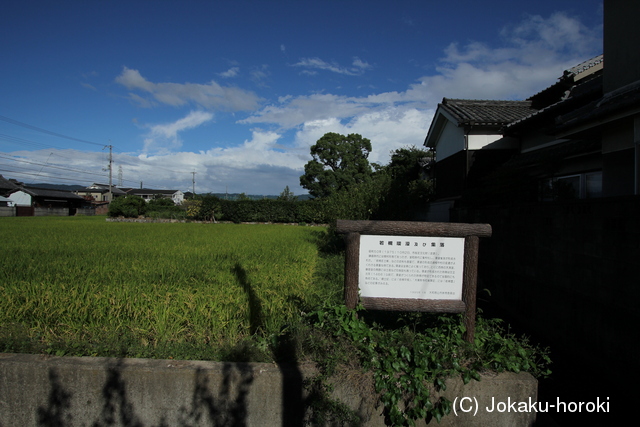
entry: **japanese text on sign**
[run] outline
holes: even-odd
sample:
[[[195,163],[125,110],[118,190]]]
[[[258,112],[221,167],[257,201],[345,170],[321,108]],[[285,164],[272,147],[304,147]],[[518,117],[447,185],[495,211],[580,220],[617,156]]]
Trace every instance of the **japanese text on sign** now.
[[[407,236],[360,235],[359,280],[360,295],[365,297],[462,300],[462,290],[464,255],[464,238]]]

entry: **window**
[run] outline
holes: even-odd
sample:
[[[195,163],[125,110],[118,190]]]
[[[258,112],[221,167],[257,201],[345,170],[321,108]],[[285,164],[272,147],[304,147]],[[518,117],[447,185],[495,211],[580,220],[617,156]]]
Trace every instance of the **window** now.
[[[592,172],[551,178],[543,179],[540,184],[540,198],[542,201],[565,200],[602,197],[602,171]]]

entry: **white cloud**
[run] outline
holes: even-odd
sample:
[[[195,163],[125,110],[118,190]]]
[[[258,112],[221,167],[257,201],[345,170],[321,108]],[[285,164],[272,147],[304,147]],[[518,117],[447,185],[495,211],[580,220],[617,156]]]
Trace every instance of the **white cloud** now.
[[[150,130],[144,140],[144,145],[143,150],[145,153],[152,152],[158,152],[163,153],[177,149],[182,146],[182,142],[177,133],[197,127],[213,119],[213,114],[201,111],[192,111],[185,117],[174,122],[165,124],[159,124],[150,126]]]
[[[554,83],[564,70],[602,52],[602,44],[598,29],[588,29],[578,20],[561,13],[555,13],[546,19],[539,16],[531,16],[516,25],[505,27],[500,33],[505,43],[503,47],[493,48],[479,42],[471,42],[461,48],[456,42],[448,46],[437,70],[438,75],[422,77],[421,82],[425,85],[435,89],[431,93],[449,97],[484,98],[514,98],[523,99],[545,87]]]
[[[276,124],[284,128],[292,128],[311,120],[320,120],[333,117],[350,117],[360,113],[365,113],[368,107],[356,99],[337,95],[323,94],[314,94],[309,96],[287,97],[281,98],[279,103],[266,106],[260,111],[246,119],[239,121],[239,123],[271,123]]]
[[[233,67],[228,70],[219,74],[221,77],[226,78],[231,78],[236,77],[239,73],[239,67]]]
[[[265,86],[267,80],[269,76],[269,68],[267,65],[263,65],[258,67],[251,71],[250,75],[252,80],[256,85],[261,86]]]
[[[365,123],[364,118],[385,114],[390,111],[432,111],[443,97],[494,99],[524,99],[556,81],[564,70],[600,52],[601,46],[596,31],[588,29],[575,19],[558,12],[547,19],[536,16],[530,17],[517,25],[506,28],[501,32],[505,45],[495,48],[474,40],[463,46],[453,43],[445,49],[444,56],[437,65],[435,74],[420,77],[404,91],[383,92],[364,97],[351,97],[329,94],[320,94],[282,97],[279,102],[268,105],[238,123],[255,123],[272,124],[285,128],[317,128],[316,123]],[[352,73],[354,69],[365,69],[371,66],[355,57],[352,70],[315,58],[306,58],[294,65],[311,70],[327,70],[344,74]],[[362,127],[363,135],[367,137],[379,129]],[[389,129],[393,129],[394,120],[390,119]],[[392,114],[387,117],[398,117]]]
[[[372,162],[383,164],[388,163],[391,151],[401,147],[410,146],[421,146],[433,116],[433,110],[423,110],[401,106],[390,106],[383,109],[372,111],[353,117],[350,121],[342,122],[336,118],[310,121],[306,122],[296,134],[296,142],[298,146],[306,147],[306,157],[309,157],[309,147],[327,132],[335,132],[343,134],[358,133],[371,140],[373,149],[368,159]]]
[[[601,43],[600,38],[596,32],[586,27],[578,20],[569,16],[564,13],[558,12],[546,19],[540,16],[531,16],[517,25],[505,27],[501,35],[520,47],[524,49],[537,45],[547,51],[566,54],[589,54],[594,45]]]
[[[371,65],[366,62],[361,60],[357,57],[355,57],[352,64],[355,69],[358,69],[363,70],[371,68]]]
[[[214,81],[205,84],[183,83],[153,83],[143,77],[138,70],[131,69],[124,67],[123,72],[116,78],[116,82],[131,90],[149,94],[156,102],[173,106],[182,106],[188,104],[194,104],[206,109],[229,111],[242,111],[253,110],[259,106],[260,98],[253,92],[234,87],[222,86]],[[140,101],[140,94],[130,93],[131,100]],[[152,105],[147,98],[142,98],[148,101],[144,106]]]
[[[330,71],[339,74],[354,76],[358,76],[363,74],[365,70],[372,66],[356,57],[353,61],[352,67],[344,67],[334,62],[330,63],[316,57],[314,58],[303,58],[297,63],[292,65],[295,67],[299,67],[304,68],[303,73],[310,74],[316,74],[316,70]]]

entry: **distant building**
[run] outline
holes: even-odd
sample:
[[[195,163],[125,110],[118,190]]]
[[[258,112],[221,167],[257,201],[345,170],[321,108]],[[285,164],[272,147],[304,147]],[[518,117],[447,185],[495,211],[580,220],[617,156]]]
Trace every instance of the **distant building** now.
[[[180,205],[184,201],[185,195],[182,191],[178,190],[160,190],[144,188],[120,188],[128,195],[135,195],[141,197],[147,201],[152,200],[158,198],[170,198],[176,205]]]
[[[0,196],[8,196],[12,192],[18,189],[20,189],[23,183],[15,180],[16,179],[7,179],[0,175]]]
[[[85,198],[93,202],[110,202],[113,198],[125,196],[126,194],[125,192],[115,186],[110,186],[106,184],[93,183],[92,185],[84,189],[78,190],[74,193]]]

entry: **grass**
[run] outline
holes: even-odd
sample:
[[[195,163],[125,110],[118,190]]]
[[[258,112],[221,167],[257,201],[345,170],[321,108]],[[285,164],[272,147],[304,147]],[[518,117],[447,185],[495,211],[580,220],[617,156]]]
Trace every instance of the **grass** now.
[[[315,275],[319,261],[318,242],[327,231],[323,228],[300,227],[279,225],[123,223],[106,222],[104,217],[34,217],[28,218],[1,218],[0,223],[0,238],[3,243],[3,254],[0,263],[0,351],[43,352],[57,354],[202,359],[222,359],[246,340],[274,335],[307,308],[324,301],[339,298],[342,282]]]

